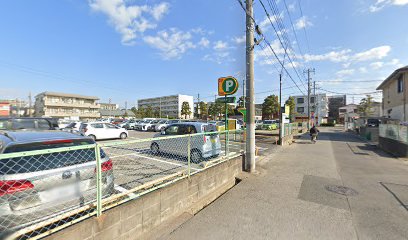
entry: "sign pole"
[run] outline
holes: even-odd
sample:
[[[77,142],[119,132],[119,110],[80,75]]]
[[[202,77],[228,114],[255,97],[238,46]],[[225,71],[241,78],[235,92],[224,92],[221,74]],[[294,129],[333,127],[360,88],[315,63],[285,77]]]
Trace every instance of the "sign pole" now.
[[[226,132],[224,133],[226,133],[225,146],[225,153],[227,157],[228,155],[228,129],[229,131],[228,126],[228,110],[227,99],[227,95],[224,96],[225,100],[225,128]]]

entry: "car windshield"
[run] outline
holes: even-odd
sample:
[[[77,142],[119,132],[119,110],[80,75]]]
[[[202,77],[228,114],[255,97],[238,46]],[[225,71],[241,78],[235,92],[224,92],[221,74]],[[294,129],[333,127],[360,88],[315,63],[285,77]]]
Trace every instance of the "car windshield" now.
[[[76,125],[76,123],[74,122],[69,124],[64,128],[74,128]]]
[[[165,120],[163,120],[158,123],[163,124],[167,123],[167,121]]]
[[[275,122],[271,120],[267,120],[263,122],[265,123],[263,124],[272,124]]]
[[[150,123],[159,123],[160,121],[159,120],[155,120]]]

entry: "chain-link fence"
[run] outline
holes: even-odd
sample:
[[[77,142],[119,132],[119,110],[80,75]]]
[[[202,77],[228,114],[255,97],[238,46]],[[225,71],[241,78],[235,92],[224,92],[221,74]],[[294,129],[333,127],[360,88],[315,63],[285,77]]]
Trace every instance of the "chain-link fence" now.
[[[14,152],[0,154],[0,239],[19,239],[40,238],[91,216],[103,214],[103,211],[181,179],[186,178],[216,164],[241,155],[245,149],[243,131],[239,130],[229,131],[196,133],[188,131],[183,135],[165,135],[156,138],[93,144],[83,142],[71,147],[39,150],[21,148]]]

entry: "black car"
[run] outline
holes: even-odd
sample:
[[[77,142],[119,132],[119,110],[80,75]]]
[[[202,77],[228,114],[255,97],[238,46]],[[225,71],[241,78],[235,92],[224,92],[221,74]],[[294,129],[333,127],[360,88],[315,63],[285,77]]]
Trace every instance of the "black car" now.
[[[24,117],[4,117],[0,118],[0,130],[58,130],[58,123],[57,119],[49,118]]]

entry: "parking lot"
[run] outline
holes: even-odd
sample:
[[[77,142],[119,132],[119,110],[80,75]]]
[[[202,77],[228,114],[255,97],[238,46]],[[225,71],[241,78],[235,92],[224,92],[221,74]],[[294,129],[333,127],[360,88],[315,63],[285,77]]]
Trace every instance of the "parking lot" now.
[[[170,175],[183,172],[186,173],[189,167],[187,157],[174,154],[168,154],[162,153],[158,154],[154,154],[150,149],[152,141],[145,141],[145,139],[153,138],[159,132],[148,132],[129,130],[129,137],[125,140],[115,139],[117,140],[106,140],[98,141],[102,146],[102,148],[108,155],[112,161],[115,180],[115,190],[118,192],[124,192],[149,182],[163,178]],[[206,158],[197,163],[191,162],[190,167],[191,174],[204,168],[209,161],[215,161],[225,156],[225,135],[221,134],[220,138],[221,144],[221,153],[217,156]],[[244,145],[240,136],[231,134],[228,146],[229,157],[241,153]],[[182,148],[182,138],[178,141],[173,141],[174,148]]]

